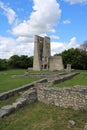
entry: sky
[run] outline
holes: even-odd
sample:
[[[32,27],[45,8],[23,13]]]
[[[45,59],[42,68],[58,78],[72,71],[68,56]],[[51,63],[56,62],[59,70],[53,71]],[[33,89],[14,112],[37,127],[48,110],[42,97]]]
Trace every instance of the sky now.
[[[86,40],[87,40],[87,0],[0,0],[0,58],[3,59],[7,59],[11,57],[13,55],[25,55],[32,56],[34,52],[34,36],[37,35],[42,36],[46,36],[50,37],[51,41],[51,55],[53,55],[57,53],[59,53],[70,48],[76,48]]]

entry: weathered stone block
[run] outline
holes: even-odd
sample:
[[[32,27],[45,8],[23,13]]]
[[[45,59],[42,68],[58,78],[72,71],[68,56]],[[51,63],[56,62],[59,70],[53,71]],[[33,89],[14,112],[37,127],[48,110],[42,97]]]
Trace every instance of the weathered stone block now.
[[[4,117],[4,116],[8,115],[14,111],[15,110],[14,106],[10,105],[9,105],[2,107],[0,110],[0,118]]]
[[[23,105],[22,103],[18,101],[18,102],[13,103],[12,106],[16,109],[18,109],[24,106]]]
[[[87,123],[84,128],[84,130],[87,130]]]

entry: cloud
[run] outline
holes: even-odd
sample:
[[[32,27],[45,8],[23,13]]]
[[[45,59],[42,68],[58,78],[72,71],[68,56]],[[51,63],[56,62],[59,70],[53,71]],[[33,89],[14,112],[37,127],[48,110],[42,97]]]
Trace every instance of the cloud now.
[[[60,39],[60,37],[55,35],[54,35],[49,36],[53,39],[58,39],[56,40]]]
[[[17,19],[16,16],[16,12],[12,9],[5,5],[4,3],[0,2],[0,9],[1,7],[4,11],[4,14],[8,19],[9,24],[14,25],[10,33],[12,33],[17,36],[17,39],[15,39],[13,38],[0,36],[0,58],[4,58],[8,59],[11,56],[15,54],[20,55],[26,55],[30,56],[33,55],[33,51],[34,47],[33,39],[34,35],[39,35],[44,36],[44,35],[46,36],[48,32],[55,32],[54,26],[57,24],[58,24],[61,14],[61,11],[60,6],[57,2],[56,0],[43,0],[45,1],[37,0],[33,0],[34,3],[33,8],[33,12],[32,10],[30,17],[29,15],[29,19],[25,20],[19,24],[18,22],[16,23]],[[60,37],[52,35],[54,36],[51,36],[56,39],[57,39]],[[43,9],[42,7],[43,5]],[[14,24],[15,22],[16,24]]]
[[[65,2],[69,2],[71,4],[83,3],[87,3],[87,0],[64,0]]]
[[[16,15],[15,11],[12,9],[4,5],[4,3],[0,2],[0,9],[1,7],[4,11],[4,13],[3,14],[7,17],[9,24],[13,24],[14,20],[15,22]]]
[[[27,37],[31,36],[44,34],[50,32],[55,32],[54,28],[53,28],[57,23],[58,25],[58,22],[60,18],[61,14],[61,10],[59,5],[56,0],[47,0],[49,1],[45,0],[41,1],[42,0],[34,0],[33,3],[34,1],[33,11],[30,16],[28,20],[24,20],[24,21],[13,28],[12,32],[19,37],[18,39],[20,39],[21,36],[21,39],[25,37],[27,40]]]
[[[21,42],[21,44],[16,41],[16,40],[12,38],[4,37],[0,36],[0,58],[4,59],[5,57],[7,59],[13,55],[17,54],[18,55],[26,55],[30,56],[33,55],[33,51],[34,45],[33,43],[29,43],[23,44]]]
[[[31,14],[28,20],[25,20],[21,23],[20,24],[16,23],[13,27],[12,33],[17,36],[17,39],[15,39],[13,38],[0,36],[0,58],[5,58],[7,59],[13,55],[17,54],[18,55],[26,55],[30,56],[33,55],[34,49],[33,37],[36,33],[36,35],[46,36],[48,32],[55,32],[54,27],[57,23],[58,24],[61,14],[61,10],[59,5],[56,0],[42,0],[44,1],[38,0],[34,0],[33,12]],[[58,42],[52,42],[51,45],[51,49],[52,55],[56,53],[59,53],[66,49],[72,48],[73,47],[77,47],[78,45],[74,36],[73,39],[72,37],[68,43]],[[8,19],[9,24],[13,24],[12,25],[17,21],[16,17],[16,13],[10,8],[6,6],[2,3],[0,1],[0,9],[1,7],[4,11],[4,14]],[[53,35],[51,35],[51,38],[55,39],[59,39],[59,36]],[[43,9],[42,7],[43,4]]]
[[[17,42],[24,43],[28,43],[33,41],[33,37],[31,35],[31,37],[19,36],[16,40]]]
[[[14,49],[16,45],[15,42],[15,40],[11,38],[8,38],[0,36],[0,57],[3,58],[7,58],[14,54]]]
[[[11,38],[5,37],[0,36],[0,58],[5,59],[3,58],[7,59],[11,57],[11,56],[16,54],[19,55],[26,55],[30,56],[34,55],[34,43],[30,42],[32,43],[27,42],[26,44],[20,43],[18,43],[15,39]],[[51,54],[53,55],[57,53],[61,53],[62,51],[67,50],[71,48],[76,48],[80,45],[77,44],[76,37],[73,37],[73,39],[72,37],[68,43],[58,42],[51,42]]]
[[[65,20],[64,19],[63,24],[70,24],[72,22],[69,20]]]
[[[52,55],[57,54],[55,53],[60,53],[65,50],[67,50],[71,48],[78,48],[79,46],[79,44],[77,44],[76,37],[73,37],[73,39],[72,37],[68,43],[58,42],[52,42],[51,45],[51,49]]]

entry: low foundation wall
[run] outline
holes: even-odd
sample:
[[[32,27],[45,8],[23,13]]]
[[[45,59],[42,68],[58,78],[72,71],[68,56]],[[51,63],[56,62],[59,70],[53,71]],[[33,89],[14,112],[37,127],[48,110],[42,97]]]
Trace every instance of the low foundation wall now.
[[[48,85],[50,85],[62,82],[69,79],[78,74],[80,73],[70,73],[72,74],[68,74],[60,77],[59,75],[53,75],[49,77],[51,78],[46,77],[48,78],[44,78],[40,80],[34,82],[30,84],[27,84],[15,89],[5,92],[0,94],[0,100],[4,100],[14,95],[19,92],[26,90],[27,90],[32,87],[36,86],[37,83],[47,83],[48,81]]]
[[[29,90],[24,92],[20,98],[16,99],[16,100],[13,104],[9,105],[7,105],[1,108],[0,111],[0,118],[1,118],[8,115],[17,110],[23,107],[27,104],[30,104],[36,101],[37,101],[37,94],[35,89],[31,89]]]
[[[56,74],[56,78],[55,76],[52,80],[52,78],[50,79],[51,78],[48,79],[49,85],[57,84],[65,81],[70,79],[79,74],[78,72],[74,72],[76,73],[72,73],[65,75],[59,76],[61,75],[57,76]]]
[[[72,108],[76,110],[81,109],[87,110],[87,87],[82,87],[66,88],[55,88],[55,89],[53,88],[41,87],[39,83],[39,87],[37,87],[37,97],[38,101],[43,102],[47,104],[51,104],[57,106],[67,108]]]
[[[47,79],[46,78],[39,80],[29,84],[24,85],[18,88],[5,92],[0,94],[0,100],[4,100],[18,93],[19,92],[26,90],[28,90],[30,88],[36,86],[34,85],[38,83],[42,83],[47,82]]]

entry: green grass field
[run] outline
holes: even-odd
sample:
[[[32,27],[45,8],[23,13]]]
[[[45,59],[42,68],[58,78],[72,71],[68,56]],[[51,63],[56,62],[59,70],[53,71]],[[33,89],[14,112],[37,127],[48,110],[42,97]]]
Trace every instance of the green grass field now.
[[[87,113],[82,111],[75,111],[71,109],[65,109],[49,105],[48,105],[38,102],[31,104],[24,107],[24,108],[17,111],[10,115],[10,116],[0,119],[0,130],[83,130],[85,125],[87,122]],[[76,122],[75,126],[72,126],[70,123],[69,125],[69,120],[74,120]]]
[[[0,71],[0,93],[3,92],[16,88],[21,87],[21,86],[32,82],[38,80],[37,78],[12,78],[12,75],[23,75],[25,72],[25,70],[21,69],[16,69],[14,70]]]
[[[25,107],[16,111],[10,115],[1,119],[0,120],[0,130],[83,130],[85,125],[87,122],[87,111],[79,111],[81,110],[76,111],[71,109],[67,109],[61,108],[54,106],[44,104],[44,103],[37,102],[29,105],[26,105]],[[1,71],[0,74],[0,92],[6,91],[14,88],[19,87],[24,84],[26,84],[34,81],[38,79],[19,78],[11,78],[12,75],[23,74],[24,74],[25,70],[10,70],[8,71]],[[72,79],[56,85],[52,87],[63,87],[68,86],[83,85],[87,85],[87,71],[80,71],[80,74],[76,76]],[[15,95],[15,96],[8,99],[4,101],[0,101],[0,107],[2,107],[4,105],[8,105],[15,101],[19,96],[20,95]],[[73,126],[69,123],[69,120],[73,120],[77,123]]]
[[[22,69],[16,69],[14,70],[0,71],[0,93],[3,92],[16,88],[21,87],[21,86],[32,82],[38,80],[37,78],[12,78],[12,75],[22,75],[24,74],[26,70]],[[87,71],[78,71],[81,73],[70,80],[66,81],[62,83],[51,86],[52,87],[66,87],[80,85],[85,85],[86,87],[87,83]],[[45,71],[47,72],[43,72],[39,71],[41,72],[34,71],[36,72],[31,71],[28,73],[33,74],[46,74],[44,73],[49,74],[60,73],[60,71],[58,72],[51,72]]]
[[[50,86],[51,87],[68,87],[79,86],[79,85],[83,86],[87,86],[87,71],[77,71],[81,73],[80,74],[76,76],[69,80],[65,81],[61,83]]]

